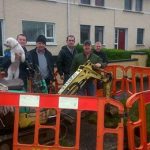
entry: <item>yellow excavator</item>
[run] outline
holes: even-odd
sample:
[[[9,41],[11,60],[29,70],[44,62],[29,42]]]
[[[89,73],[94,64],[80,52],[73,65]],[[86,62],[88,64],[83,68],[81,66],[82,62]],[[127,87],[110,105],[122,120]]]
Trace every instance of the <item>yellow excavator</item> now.
[[[68,80],[61,88],[58,92],[58,94],[71,95],[76,95],[77,93],[85,84],[90,78],[96,79],[102,81],[103,86],[104,94],[106,97],[110,97],[111,95],[111,89],[112,77],[111,73],[109,73],[100,68],[96,68],[94,64],[93,64],[89,61],[87,61],[84,65],[80,65],[78,69]]]

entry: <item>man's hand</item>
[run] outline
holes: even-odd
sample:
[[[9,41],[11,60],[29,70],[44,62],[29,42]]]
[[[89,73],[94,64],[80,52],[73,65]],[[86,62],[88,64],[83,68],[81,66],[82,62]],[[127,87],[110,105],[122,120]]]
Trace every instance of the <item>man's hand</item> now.
[[[95,67],[100,68],[101,66],[101,64],[99,63],[97,63],[96,62]]]

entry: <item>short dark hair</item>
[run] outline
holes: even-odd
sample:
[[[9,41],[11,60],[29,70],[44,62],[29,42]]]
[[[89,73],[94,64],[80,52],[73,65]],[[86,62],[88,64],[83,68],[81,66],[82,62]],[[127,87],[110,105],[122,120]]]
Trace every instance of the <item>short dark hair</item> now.
[[[16,39],[20,38],[18,37],[20,36],[24,36],[26,39],[27,41],[27,38],[25,34],[18,34]]]
[[[73,35],[68,35],[66,39],[68,42],[69,37],[74,38],[75,40],[75,36]]]
[[[36,40],[36,44],[38,42],[40,42],[46,45],[46,41],[47,41],[45,36],[43,35],[39,35]]]

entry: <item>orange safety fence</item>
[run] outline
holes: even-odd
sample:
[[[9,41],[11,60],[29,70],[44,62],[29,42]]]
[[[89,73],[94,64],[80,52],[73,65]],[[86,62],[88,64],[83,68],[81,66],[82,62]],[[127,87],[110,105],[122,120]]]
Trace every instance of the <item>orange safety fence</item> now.
[[[129,149],[132,150],[150,150],[150,134],[148,137],[147,131],[150,130],[150,120],[149,118],[150,116],[146,116],[150,114],[149,112],[150,108],[150,91],[145,91],[143,92],[142,92],[134,94],[129,98],[128,99],[126,103],[127,108],[128,112],[128,119],[127,123],[128,135]],[[131,116],[135,115],[136,110],[132,108],[136,107],[138,111],[137,110],[136,119],[134,116],[134,118]]]
[[[123,124],[123,118],[120,118],[120,120],[118,123],[117,127],[113,128],[105,127],[104,125],[105,119],[104,112],[106,104],[109,104],[116,107],[118,111],[118,114],[123,115],[124,109],[123,105],[119,102],[113,99],[109,99],[104,97],[100,98],[96,97],[85,97],[65,96],[45,94],[19,93],[0,92],[0,106],[11,106],[15,107],[15,118],[14,122],[13,143],[13,150],[68,150],[79,150],[80,148],[80,144],[81,122],[81,113],[85,111],[93,111],[97,113],[97,122],[96,127],[97,125],[96,138],[96,150],[103,150],[104,144],[104,136],[107,134],[113,134],[117,135],[117,146],[116,146],[118,150],[123,150],[124,131]],[[18,138],[19,134],[18,132],[19,124],[18,126],[19,120],[19,111],[20,107],[31,107],[35,108],[36,112],[34,135],[33,143],[32,144],[28,144],[20,143]],[[73,146],[64,146],[60,145],[60,125],[61,111],[65,109],[70,110],[75,110],[76,112],[76,118],[75,125],[76,123],[75,134],[75,141]],[[44,125],[46,124],[40,124],[40,110],[44,108],[49,109],[51,108],[56,110],[56,124]],[[39,140],[40,134],[40,132],[39,134],[40,129],[53,129],[54,131],[54,142],[52,145],[48,145],[40,144]]]
[[[125,88],[124,73],[124,67],[119,65],[113,65],[109,66],[108,65],[105,69],[104,67],[104,71],[111,72],[113,77],[112,90],[112,95],[114,95],[119,94],[123,92]],[[55,80],[55,88],[57,92],[63,84],[62,79],[61,81],[57,70],[56,69],[54,74]],[[103,94],[104,93],[100,90],[102,89],[97,89],[97,96],[102,96]],[[117,75],[119,71],[120,75],[118,77]]]
[[[113,79],[112,82],[112,95],[117,95],[123,92],[124,92],[125,86],[124,69],[125,70],[123,66],[119,65],[111,65],[109,67],[108,65],[105,69],[107,72],[111,72],[112,74]]]
[[[110,65],[104,68],[104,70],[108,72],[112,73],[113,80],[112,81],[112,96],[122,94],[123,92],[127,92],[130,95],[141,91],[150,89],[150,68],[148,67],[142,67],[130,66],[126,67],[119,65]],[[56,68],[54,74],[54,79],[55,81],[53,85],[54,85],[55,89],[55,93],[57,93],[59,89],[60,89],[63,84],[63,81],[61,80],[57,70]],[[103,94],[102,90],[101,89],[97,89],[97,96],[102,96]],[[145,85],[143,84],[146,83]]]
[[[126,92],[130,95],[141,91],[148,90],[150,89],[150,68],[148,67],[139,67],[133,66],[129,66],[125,68],[126,79],[125,80],[126,84],[125,82],[126,88]]]

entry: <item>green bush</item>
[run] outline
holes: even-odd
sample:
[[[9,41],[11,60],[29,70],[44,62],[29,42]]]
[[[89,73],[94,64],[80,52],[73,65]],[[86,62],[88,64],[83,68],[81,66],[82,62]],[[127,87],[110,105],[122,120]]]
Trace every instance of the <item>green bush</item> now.
[[[132,58],[131,57],[131,51],[118,50],[114,49],[103,49],[103,50],[107,55],[109,61],[114,60],[128,59]]]

